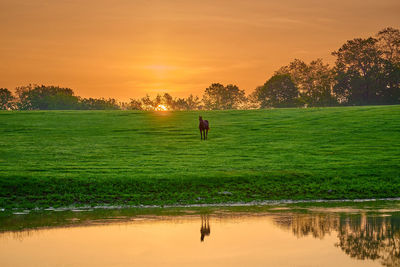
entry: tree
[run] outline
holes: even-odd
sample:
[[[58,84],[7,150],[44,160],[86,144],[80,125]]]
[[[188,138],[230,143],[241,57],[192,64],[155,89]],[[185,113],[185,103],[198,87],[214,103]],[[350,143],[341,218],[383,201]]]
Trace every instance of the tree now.
[[[183,98],[177,98],[176,100],[175,98],[174,105],[174,110],[188,110],[188,106],[186,100]]]
[[[9,90],[5,88],[0,88],[0,110],[8,110],[13,108],[14,106],[14,102],[13,102],[15,98]]]
[[[74,96],[73,90],[69,88],[62,88],[57,86],[31,85],[17,87],[16,90],[19,100],[17,104],[19,109],[26,110],[56,110],[79,109],[79,101],[78,97]]]
[[[122,105],[124,109],[133,110],[145,110],[150,111],[157,110],[158,105],[164,105],[169,110],[194,110],[199,108],[200,101],[198,97],[191,95],[187,98],[174,98],[168,93],[162,94],[162,96],[158,94],[154,99],[151,99],[149,95],[147,95],[139,100],[131,99],[129,103],[125,103]]]
[[[378,92],[382,103],[387,104],[396,104],[400,103],[400,30],[388,27],[384,29],[377,34],[378,42],[378,46],[382,53],[384,64],[383,76],[384,84]]]
[[[153,104],[153,109],[155,109],[160,105],[163,103],[162,98],[160,94],[157,94],[157,95],[153,101],[152,100]]]
[[[81,99],[81,104],[80,108],[86,110],[116,110],[120,109],[120,107],[115,99],[109,98],[110,99],[98,98],[100,99],[92,98],[83,98],[85,99]]]
[[[199,105],[201,105],[201,102],[198,96],[196,96],[194,97],[191,93],[190,96],[185,100],[187,105],[187,110],[195,110],[203,108]]]
[[[203,102],[206,109],[215,110],[220,109],[224,110],[229,109],[237,109],[240,105],[246,101],[245,94],[244,90],[241,90],[235,85],[230,84],[226,86],[218,83],[213,83],[210,87],[206,88],[203,97]]]
[[[174,100],[173,107],[174,110],[195,110],[199,109],[200,105],[200,101],[198,97],[197,96],[195,97],[191,94],[189,97],[185,98],[177,98]]]
[[[141,101],[143,110],[154,110],[154,104],[152,100],[151,100],[149,95],[144,96],[146,97],[142,97],[140,101]]]
[[[261,107],[261,101],[259,101],[258,94],[259,93],[256,88],[247,98],[247,104],[245,108],[243,109],[260,109]]]
[[[162,104],[167,107],[168,110],[175,110],[175,101],[172,96],[168,93],[164,93],[163,97],[162,98]]]
[[[299,93],[298,89],[292,80],[289,74],[276,74],[268,80],[264,85],[257,88],[254,94],[255,98],[259,101],[261,108],[272,107],[292,107],[299,106],[299,102],[298,99]]]
[[[335,70],[336,72],[336,80],[337,82],[334,88],[335,93],[341,102],[349,104],[363,105],[379,103],[379,91],[384,87],[383,76],[383,68],[382,51],[379,50],[377,44],[378,40],[371,37],[370,38],[364,39],[359,38],[347,41],[339,50],[331,54],[337,57]]]
[[[379,42],[378,45],[380,49],[383,53],[384,58],[394,64],[396,64],[400,63],[400,31],[399,29],[395,29],[391,27],[388,27],[378,32],[377,37]]]
[[[142,107],[142,102],[139,100],[134,99],[130,99],[130,102],[125,104],[126,105],[124,105],[127,110],[140,110],[144,109]]]
[[[334,82],[334,73],[328,64],[323,63],[322,59],[313,60],[308,64],[301,60],[296,59],[288,65],[280,68],[277,72],[277,74],[289,74],[299,91],[301,101],[308,106],[331,106],[336,104],[336,100],[332,93]]]

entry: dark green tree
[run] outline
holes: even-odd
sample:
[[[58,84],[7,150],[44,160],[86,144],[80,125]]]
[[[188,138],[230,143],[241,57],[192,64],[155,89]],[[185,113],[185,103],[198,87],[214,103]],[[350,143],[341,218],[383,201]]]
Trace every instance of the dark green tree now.
[[[31,85],[24,86],[18,87],[17,86],[16,91],[18,96],[18,100],[17,104],[19,109],[24,110],[58,110],[79,109],[79,98],[75,96],[73,90],[69,88],[62,88],[57,86]]]
[[[235,85],[230,84],[226,86],[218,83],[214,83],[205,90],[203,97],[204,109],[216,110],[239,109],[240,105],[246,102],[246,99],[244,90],[241,90]]]
[[[0,110],[6,110],[13,109],[14,107],[14,99],[15,99],[11,92],[8,89],[4,88],[0,88]]]
[[[347,41],[340,49],[332,53],[332,55],[336,56],[336,64],[335,68],[336,74],[336,79],[337,83],[334,87],[334,92],[337,96],[340,102],[348,104],[359,105],[380,104],[379,93],[385,86],[383,72],[384,74],[384,62],[382,56],[383,52],[379,49],[377,44],[378,40],[371,37],[370,38],[364,39],[359,38]]]
[[[384,58],[394,64],[396,64],[400,63],[400,31],[399,29],[395,29],[391,27],[388,27],[378,32],[377,37],[379,42],[378,45],[380,49],[383,53]]]
[[[260,103],[260,108],[273,107],[295,107],[301,105],[298,99],[299,95],[299,91],[295,84],[292,80],[290,74],[276,74],[268,80],[264,85],[259,87],[255,90],[254,95],[255,99]]]
[[[335,80],[333,71],[328,64],[323,63],[322,59],[313,60],[308,64],[301,60],[296,59],[288,65],[281,68],[277,71],[277,74],[289,74],[299,91],[300,95],[300,100],[306,105],[310,107],[317,106],[332,106],[337,103],[336,99],[333,95],[333,88]]]
[[[120,109],[120,107],[116,100],[111,98],[107,99],[101,98],[98,99],[94,98],[85,98],[81,100],[80,104],[81,102],[80,108],[86,110],[116,110]]]
[[[378,89],[378,94],[382,104],[396,104],[400,103],[400,30],[388,27],[384,29],[377,34],[378,42],[378,46],[382,53],[384,64],[383,76],[384,84],[385,85]]]

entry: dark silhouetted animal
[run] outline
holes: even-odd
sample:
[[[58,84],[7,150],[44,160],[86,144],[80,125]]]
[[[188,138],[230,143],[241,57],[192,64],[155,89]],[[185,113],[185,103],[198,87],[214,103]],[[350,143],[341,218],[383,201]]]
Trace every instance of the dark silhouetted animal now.
[[[199,128],[201,136],[201,140],[206,140],[207,138],[209,128],[209,124],[208,120],[203,120],[201,116],[199,116]]]

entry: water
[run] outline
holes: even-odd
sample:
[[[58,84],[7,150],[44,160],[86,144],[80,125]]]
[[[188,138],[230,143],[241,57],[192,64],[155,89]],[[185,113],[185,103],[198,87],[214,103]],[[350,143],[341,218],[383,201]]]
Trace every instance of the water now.
[[[259,207],[193,209],[148,209],[76,211],[61,211],[31,212],[27,214],[11,215],[3,213],[0,217],[0,266],[181,266],[369,266],[400,266],[400,202],[369,202],[348,204],[339,203],[323,204],[283,205]]]

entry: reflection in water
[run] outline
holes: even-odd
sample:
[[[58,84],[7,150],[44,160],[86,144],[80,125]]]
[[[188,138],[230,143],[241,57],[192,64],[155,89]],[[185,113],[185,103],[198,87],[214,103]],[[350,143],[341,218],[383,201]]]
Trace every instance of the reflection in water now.
[[[202,214],[201,217],[201,230],[200,228],[201,236],[201,242],[203,242],[205,237],[205,236],[209,236],[210,234],[209,216],[208,214],[207,214]]]
[[[356,215],[314,214],[294,214],[274,217],[274,222],[281,227],[291,230],[296,237],[312,236],[321,239],[326,235],[334,231],[337,233],[338,241],[336,245],[350,257],[363,260],[368,259],[375,260],[379,260],[383,266],[400,266],[400,220],[399,216],[377,216],[375,215],[369,216],[363,213]]]
[[[33,262],[30,266],[41,266],[44,257],[51,257],[46,258],[50,266],[68,265],[73,266],[109,266],[119,262],[121,266],[175,266],[180,265],[205,266],[241,266],[245,265],[276,266],[400,266],[400,202],[397,207],[389,209],[354,209],[303,207],[280,209],[264,207],[256,208],[227,209],[161,210],[151,213],[151,210],[135,211],[121,210],[81,212],[33,213],[29,215],[6,217],[0,217],[0,266],[26,266]],[[77,264],[75,258],[85,259],[91,253],[92,264]],[[206,236],[210,236],[210,219],[213,226],[213,238],[204,242]],[[200,244],[198,240],[198,227],[200,223]],[[171,241],[175,242],[174,246],[170,246]],[[24,254],[23,261],[19,255]],[[315,253],[318,249],[322,253]],[[290,258],[286,257],[290,251]]]

